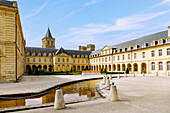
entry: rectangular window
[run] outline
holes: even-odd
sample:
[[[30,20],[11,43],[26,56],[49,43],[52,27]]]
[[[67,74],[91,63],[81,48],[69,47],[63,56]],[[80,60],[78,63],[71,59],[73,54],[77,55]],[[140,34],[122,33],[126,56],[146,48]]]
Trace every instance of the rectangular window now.
[[[170,38],[168,38],[167,41],[167,43],[170,43]]]
[[[27,62],[29,62],[29,58],[27,58]]]
[[[142,53],[142,58],[145,58],[145,52]]]
[[[78,60],[78,63],[80,63],[80,60]]]
[[[104,62],[104,58],[102,58],[102,62]]]
[[[115,55],[113,58],[114,62],[115,60]]]
[[[130,54],[128,54],[128,59],[130,59]]]
[[[136,59],[136,53],[134,53],[134,59]]]
[[[105,59],[105,62],[107,62],[107,56]]]
[[[170,62],[167,62],[167,70],[170,71]]]
[[[39,62],[41,62],[41,58],[39,58]]]
[[[118,55],[117,60],[120,60],[119,56]]]
[[[155,57],[155,51],[152,51],[151,54],[152,57]]]
[[[163,69],[163,63],[161,62],[159,62],[159,70],[162,71]]]
[[[44,59],[44,62],[46,62],[46,59]]]
[[[88,63],[88,60],[86,60],[86,63]]]
[[[35,62],[35,58],[33,58],[33,62]]]
[[[69,62],[69,58],[67,58],[67,62]]]
[[[49,59],[49,62],[51,62],[51,59]]]
[[[60,58],[58,58],[58,62],[60,62]]]
[[[167,55],[170,55],[170,48],[168,48],[167,51]]]
[[[155,68],[155,63],[153,61],[152,65],[152,69],[154,72]]]
[[[125,60],[125,56],[123,54],[122,58],[123,56],[123,60]]]
[[[159,56],[162,56],[162,50],[159,50]]]
[[[63,57],[62,62],[65,62],[65,59]]]
[[[82,63],[84,63],[84,60],[82,60]]]
[[[109,56],[109,60],[110,62],[110,58]]]

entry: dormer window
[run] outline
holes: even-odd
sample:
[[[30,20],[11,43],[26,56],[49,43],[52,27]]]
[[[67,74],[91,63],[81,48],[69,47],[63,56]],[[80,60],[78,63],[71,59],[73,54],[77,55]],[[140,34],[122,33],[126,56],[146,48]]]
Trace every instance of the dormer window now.
[[[47,56],[47,53],[44,53],[43,56]]]
[[[84,55],[81,55],[81,58],[84,58]]]
[[[120,52],[122,52],[122,49],[120,49]]]
[[[72,56],[75,58],[75,55]]]
[[[38,53],[38,56],[41,56],[41,53]]]
[[[88,58],[88,55],[84,56],[87,58]]]
[[[128,50],[134,49],[130,46],[128,46]]]
[[[78,59],[80,56],[81,55],[77,55]]]
[[[170,43],[170,38],[169,36],[166,40],[166,43]]]
[[[29,54],[31,53],[27,52],[27,56],[31,55]]]
[[[35,52],[31,54],[33,55],[31,56],[35,56]]]
[[[52,53],[49,53],[49,56],[52,56]]]
[[[163,39],[159,39],[158,42],[159,45],[163,44]]]
[[[146,43],[142,43],[142,48],[145,48],[146,47]]]
[[[151,46],[155,46],[155,41],[151,41]]]
[[[138,45],[134,45],[134,49],[137,49],[139,46]]]

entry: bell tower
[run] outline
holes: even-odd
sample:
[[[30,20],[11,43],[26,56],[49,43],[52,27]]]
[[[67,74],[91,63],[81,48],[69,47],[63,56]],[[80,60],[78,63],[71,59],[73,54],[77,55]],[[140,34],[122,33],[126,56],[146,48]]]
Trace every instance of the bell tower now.
[[[42,48],[50,48],[55,49],[55,38],[53,38],[51,32],[50,33],[50,29],[49,26],[46,34],[44,38],[42,38]]]

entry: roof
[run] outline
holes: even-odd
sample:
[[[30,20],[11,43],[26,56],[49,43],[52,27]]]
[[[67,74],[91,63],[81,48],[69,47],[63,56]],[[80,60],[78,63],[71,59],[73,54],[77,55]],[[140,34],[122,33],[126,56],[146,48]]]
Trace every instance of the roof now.
[[[14,7],[13,4],[13,2],[11,1],[4,0],[0,0],[0,5],[2,5],[10,7]]]
[[[49,26],[45,36],[47,38],[53,38],[51,32],[50,33],[50,29]]]
[[[118,44],[110,46],[109,47],[113,48],[117,48],[122,49],[123,47],[127,48],[129,46],[133,47],[135,45],[139,45],[139,49],[140,48],[142,47],[142,43],[147,43],[149,48],[150,45],[151,47],[151,43],[150,42],[154,40],[157,41],[159,39],[164,39],[168,37],[168,30],[167,30],[165,31],[164,31],[156,33],[150,35],[144,36],[143,37],[128,41]],[[97,54],[101,52],[101,49],[94,51],[92,51],[92,55],[95,54]]]
[[[26,47],[26,52],[30,52],[30,55],[35,52],[36,55],[38,55],[38,53],[41,53],[42,56],[44,53],[47,53],[47,55],[50,53],[55,53],[53,54],[58,55],[62,53],[65,53],[73,57],[74,54],[76,58],[78,54],[79,56],[80,54],[80,58],[82,54],[83,55],[85,56],[86,55],[90,55],[91,53],[91,51],[86,51],[72,50],[65,50],[61,47],[60,49],[55,49],[45,48],[31,47]]]

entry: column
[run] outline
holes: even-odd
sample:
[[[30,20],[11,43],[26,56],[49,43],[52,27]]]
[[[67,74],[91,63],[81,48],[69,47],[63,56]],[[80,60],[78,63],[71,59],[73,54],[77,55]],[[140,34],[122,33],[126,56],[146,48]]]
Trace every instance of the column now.
[[[111,72],[113,72],[113,64],[111,64]]]

